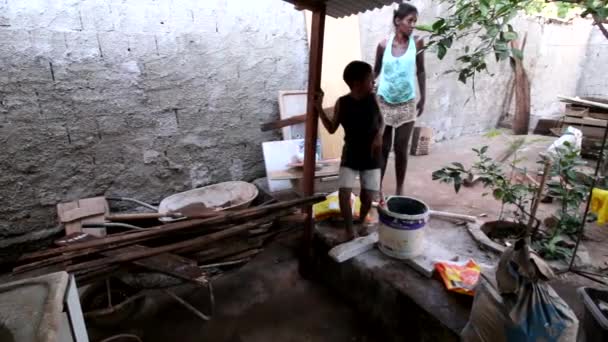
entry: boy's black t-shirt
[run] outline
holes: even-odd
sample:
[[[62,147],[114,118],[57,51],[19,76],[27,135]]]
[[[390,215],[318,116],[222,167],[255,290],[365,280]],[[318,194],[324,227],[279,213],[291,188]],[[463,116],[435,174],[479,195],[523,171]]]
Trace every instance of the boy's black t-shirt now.
[[[372,153],[372,143],[381,125],[381,114],[374,93],[368,96],[358,100],[348,95],[342,96],[339,100],[338,106],[340,121],[345,133],[344,141],[344,145],[342,153],[341,165],[356,170],[369,170],[381,168],[382,162],[382,157],[380,152],[376,157]]]

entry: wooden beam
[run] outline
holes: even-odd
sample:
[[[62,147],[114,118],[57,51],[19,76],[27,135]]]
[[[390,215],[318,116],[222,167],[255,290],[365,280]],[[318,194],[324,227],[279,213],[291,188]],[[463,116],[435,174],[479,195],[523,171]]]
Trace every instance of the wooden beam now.
[[[265,123],[261,125],[261,131],[268,131],[282,128],[284,127],[298,124],[303,123],[306,121],[306,114],[302,114],[284,119],[274,121]]]
[[[277,212],[299,206],[304,206],[311,205],[324,199],[324,196],[315,196],[311,198],[303,198],[271,204],[259,207],[255,207],[232,212],[224,212],[211,218],[203,219],[194,219],[174,222],[154,227],[150,227],[143,231],[130,232],[126,234],[119,233],[111,236],[90,241],[81,242],[66,246],[49,249],[22,255],[18,261],[24,262],[41,259],[46,259],[66,253],[84,250],[88,250],[88,253],[96,253],[104,250],[123,247],[125,243],[130,244],[134,244],[172,234],[179,231],[184,232],[191,231],[195,228],[206,227],[210,228],[214,226],[218,228],[237,221],[241,222],[256,219],[262,216],[268,215],[272,215]]]
[[[261,131],[266,131],[283,128],[284,127],[298,124],[306,122],[306,113],[294,116],[284,119],[268,122],[261,125]],[[328,113],[334,113],[334,107],[323,108]]]
[[[588,107],[608,110],[608,104],[606,103],[599,102],[586,100],[578,97],[570,97],[566,96],[558,95],[558,99],[563,102],[575,104]]]
[[[303,180],[303,190],[305,197],[314,193],[314,182],[316,158],[316,147],[318,128],[318,113],[315,108],[315,97],[321,86],[322,63],[325,26],[326,7],[324,3],[312,13],[311,35],[309,65],[308,89],[307,96],[307,112],[305,136],[305,148]],[[312,205],[304,207],[307,217],[304,231],[303,252],[300,262],[300,270],[303,275],[310,274],[312,261],[312,247],[314,224],[314,220],[312,210]]]

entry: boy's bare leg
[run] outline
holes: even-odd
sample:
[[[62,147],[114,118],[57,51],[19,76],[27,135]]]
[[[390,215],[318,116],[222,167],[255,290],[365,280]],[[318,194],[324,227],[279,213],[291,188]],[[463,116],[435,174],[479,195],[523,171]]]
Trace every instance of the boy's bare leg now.
[[[369,233],[365,228],[365,220],[372,206],[372,202],[377,195],[378,195],[378,191],[373,191],[362,189],[361,188],[360,201],[361,199],[360,217],[362,225],[362,231],[359,232],[363,235],[367,235]]]
[[[339,201],[340,209],[344,222],[347,234],[347,238],[350,240],[359,236],[353,227],[353,223],[352,210],[350,202],[352,191],[352,189],[348,188],[339,188]]]
[[[403,187],[408,163],[409,143],[411,135],[412,134],[415,122],[412,121],[404,124],[395,129],[394,149],[395,155],[396,186],[396,190],[395,194],[399,196],[403,194]]]

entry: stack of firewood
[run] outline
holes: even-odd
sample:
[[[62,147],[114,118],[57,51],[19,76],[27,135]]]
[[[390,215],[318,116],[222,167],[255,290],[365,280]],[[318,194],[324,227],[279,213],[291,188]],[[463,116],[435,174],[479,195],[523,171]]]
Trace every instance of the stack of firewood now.
[[[269,240],[304,221],[305,216],[297,211],[297,207],[310,205],[323,200],[323,195],[304,198],[235,211],[218,211],[211,215],[206,210],[200,214],[190,213],[186,219],[140,230],[117,233],[101,238],[83,234],[67,237],[58,242],[61,246],[23,255],[14,269],[13,273],[65,270],[75,275],[80,283],[98,280],[116,272],[137,268],[163,273],[182,280],[199,282],[205,278],[205,269],[210,265],[234,264],[247,261],[262,250]]]

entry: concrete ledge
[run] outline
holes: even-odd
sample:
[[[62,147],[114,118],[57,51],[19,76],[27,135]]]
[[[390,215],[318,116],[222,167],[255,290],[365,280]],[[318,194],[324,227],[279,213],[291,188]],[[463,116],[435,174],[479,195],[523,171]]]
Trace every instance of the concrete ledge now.
[[[444,286],[439,280],[426,278],[401,261],[388,258],[375,248],[346,262],[339,264],[327,256],[327,252],[336,243],[330,238],[316,234],[315,239],[315,252],[318,257],[317,267],[320,280],[349,302],[361,313],[369,316],[373,323],[384,329],[389,340],[398,341],[458,341],[460,332],[468,320],[473,297],[450,293],[445,290]]]

